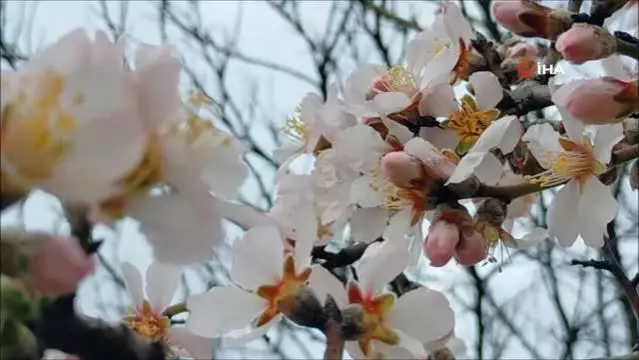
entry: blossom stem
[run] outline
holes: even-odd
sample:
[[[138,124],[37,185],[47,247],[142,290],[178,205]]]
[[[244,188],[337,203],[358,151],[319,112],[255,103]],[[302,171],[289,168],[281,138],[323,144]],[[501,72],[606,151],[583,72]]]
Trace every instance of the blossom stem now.
[[[185,302],[181,302],[183,303],[179,303],[169,306],[163,313],[163,315],[168,317],[170,318],[176,315],[190,311],[188,310]]]
[[[323,359],[326,360],[339,360],[343,359],[344,348],[345,344],[345,339],[343,331],[343,320],[341,312],[331,296],[327,297],[324,311],[327,317],[324,325],[323,332],[326,337],[326,346]]]
[[[556,183],[550,186],[545,186],[538,184],[525,183],[509,186],[492,186],[481,184],[476,190],[472,192],[471,196],[466,196],[463,198],[489,197],[507,200],[512,200],[522,196],[538,192],[562,185],[568,182],[568,180],[562,182]],[[639,159],[639,144],[635,144],[619,151],[613,153],[610,167],[618,166],[638,157]]]
[[[627,56],[639,61],[639,44],[634,44],[624,40],[617,36],[616,38],[615,36],[617,53]]]

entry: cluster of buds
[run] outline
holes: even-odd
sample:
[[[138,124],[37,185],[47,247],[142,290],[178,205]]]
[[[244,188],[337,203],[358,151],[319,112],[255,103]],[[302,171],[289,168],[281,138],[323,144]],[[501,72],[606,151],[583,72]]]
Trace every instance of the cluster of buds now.
[[[483,260],[487,256],[485,242],[481,234],[475,228],[472,220],[466,208],[457,204],[448,204],[446,203],[439,206],[436,210],[437,213],[430,225],[429,233],[426,237],[424,243],[424,249],[425,253],[430,260],[430,266],[439,267],[446,265],[454,256],[462,265],[473,265]]]

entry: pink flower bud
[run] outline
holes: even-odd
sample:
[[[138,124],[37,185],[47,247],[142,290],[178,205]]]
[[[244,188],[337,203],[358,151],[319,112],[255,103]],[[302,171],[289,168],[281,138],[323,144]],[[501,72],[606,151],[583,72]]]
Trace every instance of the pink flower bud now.
[[[520,15],[529,10],[528,7],[524,2],[515,0],[506,0],[502,1],[492,1],[492,12],[495,19],[498,23],[508,30],[521,36],[529,37],[542,36],[532,27],[520,19]]]
[[[402,151],[400,151],[387,153],[381,160],[381,168],[382,172],[392,183],[401,188],[409,189],[415,187],[420,181],[424,179],[425,173],[424,167],[420,160]]]
[[[610,56],[615,52],[616,44],[614,37],[607,31],[599,27],[586,24],[575,24],[572,28],[560,35],[556,43],[555,47],[567,61],[576,64],[582,64],[587,61],[600,59]]]
[[[30,263],[31,267],[31,273],[35,288],[41,292],[52,295],[60,295],[73,292],[80,281],[93,270],[95,264],[92,258],[86,255],[79,245],[76,239],[70,237],[56,236],[46,240],[36,245],[31,253]]]
[[[565,109],[574,118],[581,121],[586,124],[593,124],[598,125],[616,122],[620,118],[624,117],[639,108],[639,96],[637,88],[637,81],[627,83],[617,80],[609,78],[601,78],[597,79],[585,79],[575,80],[567,84],[562,86],[553,94],[552,99],[555,104]]]
[[[468,266],[476,264],[485,259],[488,253],[484,238],[479,232],[473,231],[473,232],[464,234],[460,240],[456,250],[455,258],[463,265]]]
[[[424,247],[425,253],[430,260],[430,265],[434,267],[440,267],[446,265],[454,255],[456,247],[459,241],[459,229],[455,224],[440,220],[434,223],[430,228],[429,233],[425,240]]]
[[[492,2],[492,12],[495,19],[498,23],[508,30],[518,35],[525,37],[541,37],[553,40],[566,29],[569,23],[569,14],[555,11],[538,3],[533,0],[499,0]]]

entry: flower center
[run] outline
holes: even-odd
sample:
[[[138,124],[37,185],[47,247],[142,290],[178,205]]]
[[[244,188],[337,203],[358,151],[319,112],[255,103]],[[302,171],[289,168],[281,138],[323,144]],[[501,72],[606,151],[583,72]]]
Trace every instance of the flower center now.
[[[566,139],[560,139],[560,143],[565,151],[559,153],[554,159],[550,168],[542,173],[532,176],[526,176],[526,180],[533,184],[539,184],[544,187],[558,185],[572,179],[576,180],[581,183],[585,181],[591,176],[600,174],[606,171],[606,166],[598,161],[595,157],[589,140],[585,138],[582,144],[576,143]]]
[[[395,304],[395,296],[392,294],[380,294],[375,296],[367,294],[363,294],[356,282],[350,282],[347,289],[349,304],[359,304],[363,310],[363,322],[366,330],[359,340],[360,350],[366,355],[370,352],[371,348],[370,344],[372,340],[377,340],[390,345],[395,345],[399,343],[399,336],[385,324],[385,317]]]
[[[460,141],[460,145],[459,152],[463,154],[474,144],[489,125],[499,116],[500,112],[497,109],[483,110],[478,109],[474,100],[470,95],[466,95],[462,98],[460,109],[454,111],[444,123],[444,127],[456,132]]]
[[[167,331],[170,326],[170,322],[169,318],[158,313],[154,312],[148,301],[144,301],[143,305],[136,309],[136,313],[130,316],[126,316],[123,320],[132,330],[144,337],[156,341],[164,341]]]
[[[288,118],[285,122],[282,128],[283,132],[292,139],[298,142],[302,143],[306,143],[309,137],[309,126],[302,117],[301,112],[301,108],[299,105],[295,110],[293,115]]]
[[[72,148],[73,140],[77,127],[77,120],[70,114],[61,108],[60,103],[65,84],[65,78],[52,73],[46,73],[35,79],[25,79],[24,84],[35,87],[30,90],[36,93],[33,97],[28,97],[23,89],[11,103],[5,105],[2,111],[2,121],[0,125],[0,144],[3,174],[11,178],[19,187],[30,188],[33,182],[45,180],[52,175],[55,167]],[[75,96],[74,106],[81,105],[84,97],[80,93]]]
[[[400,92],[405,94],[410,97],[411,97],[418,93],[418,89],[416,88],[414,79],[412,74],[401,65],[397,65],[389,69],[386,75],[382,76],[376,81],[374,83],[372,87],[366,96],[366,100],[372,100],[378,93],[393,92]]]
[[[273,284],[265,285],[260,286],[256,291],[257,295],[266,300],[267,300],[268,306],[258,318],[256,325],[257,327],[264,325],[273,319],[279,313],[286,313],[292,309],[294,298],[298,290],[302,285],[306,284],[311,274],[311,267],[304,268],[301,272],[297,273],[293,256],[287,253],[283,266],[282,277]]]

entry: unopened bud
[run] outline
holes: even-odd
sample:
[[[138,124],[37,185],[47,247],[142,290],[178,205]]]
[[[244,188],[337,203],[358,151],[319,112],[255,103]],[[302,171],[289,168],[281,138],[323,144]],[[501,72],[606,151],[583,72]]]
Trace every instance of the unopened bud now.
[[[76,239],[63,236],[52,236],[51,238],[34,247],[30,255],[30,266],[31,274],[35,288],[42,293],[53,295],[59,295],[71,293],[75,290],[80,281],[93,270],[95,264],[93,259],[85,254]]]
[[[554,103],[563,108],[574,118],[586,124],[600,125],[617,122],[622,118],[639,108],[639,93],[637,89],[637,81],[628,83],[610,78],[599,78],[597,79],[582,79],[572,81],[562,86],[553,94],[552,99]]]
[[[522,0],[518,1],[508,0],[501,0],[492,2],[492,12],[496,21],[506,29],[518,35],[525,37],[542,37],[547,39],[554,40],[571,25],[571,20],[568,13],[546,7],[532,0]]]
[[[638,161],[635,161],[632,165],[630,171],[630,185],[632,189],[637,190],[639,187],[639,174]]]
[[[428,234],[423,245],[424,247],[424,252],[430,261],[430,265],[434,267],[440,267],[446,265],[452,258],[460,238],[460,229],[453,223],[443,220],[438,220],[431,224]]]
[[[464,232],[456,249],[456,253],[455,257],[460,264],[467,266],[474,265],[485,259],[488,254],[488,249],[484,237],[479,232],[469,230]]]
[[[560,35],[556,43],[555,47],[567,61],[576,64],[582,64],[588,61],[601,59],[609,56],[615,53],[616,49],[616,41],[613,35],[609,33],[606,29],[596,26],[582,23],[579,23],[572,26],[572,28]]]
[[[395,185],[401,188],[408,189],[414,188],[417,185],[424,179],[425,175],[424,166],[420,160],[402,151],[391,152],[382,157],[381,162],[381,169],[383,174]]]

